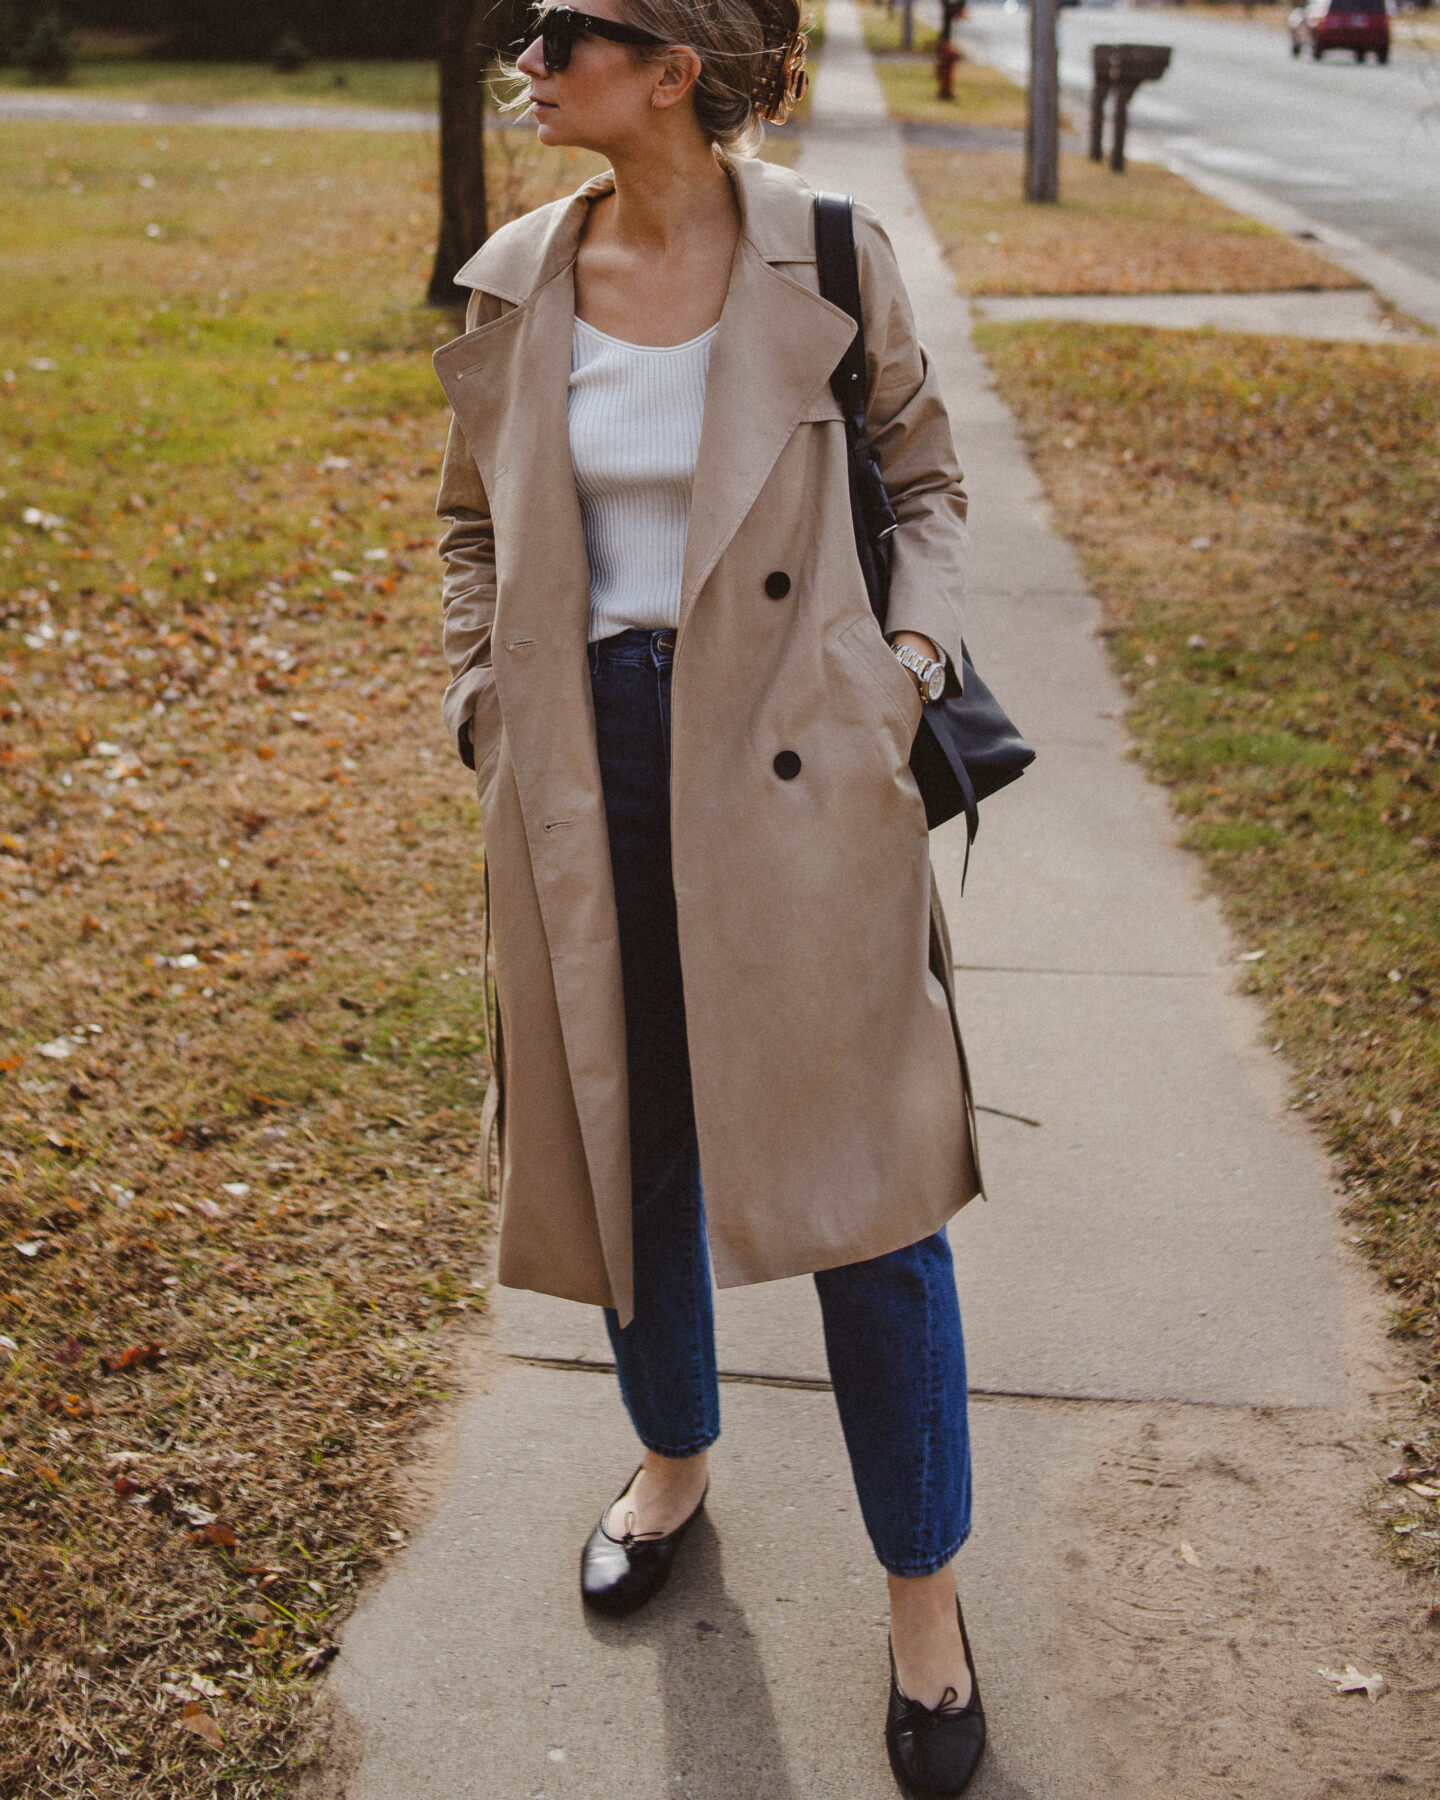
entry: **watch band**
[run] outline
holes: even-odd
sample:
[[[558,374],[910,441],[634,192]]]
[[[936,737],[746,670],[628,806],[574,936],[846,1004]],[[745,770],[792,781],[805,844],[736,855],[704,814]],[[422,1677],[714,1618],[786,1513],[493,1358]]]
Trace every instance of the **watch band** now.
[[[891,645],[896,658],[910,673],[914,679],[922,699],[928,703],[938,698],[940,694],[931,690],[939,687],[943,692],[943,681],[946,665],[942,654],[936,659],[928,658],[909,646]],[[942,678],[940,682],[936,682],[937,675]]]

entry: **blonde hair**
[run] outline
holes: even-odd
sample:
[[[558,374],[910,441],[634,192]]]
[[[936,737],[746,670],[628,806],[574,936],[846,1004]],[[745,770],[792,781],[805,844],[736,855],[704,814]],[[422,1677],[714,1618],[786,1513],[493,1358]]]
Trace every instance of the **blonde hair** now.
[[[725,156],[753,156],[763,141],[765,120],[782,121],[804,86],[803,64],[805,44],[799,0],[624,0],[625,21],[671,44],[687,46],[698,54],[702,67],[693,92],[697,123],[716,151]],[[515,90],[501,103],[505,110],[523,111],[528,103],[523,93]],[[509,61],[500,70],[502,82],[526,81]],[[635,54],[648,58],[659,53],[642,47]]]
[[[693,92],[697,121],[711,144],[727,155],[754,155],[763,140],[765,117],[783,118],[790,108],[779,100],[785,85],[776,78],[794,44],[803,60],[804,47],[799,0],[624,0],[627,21],[672,43],[691,47],[701,59],[702,68]]]

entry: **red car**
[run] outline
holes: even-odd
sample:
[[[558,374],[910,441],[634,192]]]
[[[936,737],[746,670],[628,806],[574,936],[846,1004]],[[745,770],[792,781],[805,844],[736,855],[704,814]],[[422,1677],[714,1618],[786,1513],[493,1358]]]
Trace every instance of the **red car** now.
[[[1371,52],[1381,64],[1388,62],[1390,46],[1390,26],[1386,0],[1308,0],[1308,4],[1297,5],[1289,16],[1292,55],[1298,57],[1308,43],[1313,60],[1320,60],[1327,50],[1350,50],[1359,63]]]

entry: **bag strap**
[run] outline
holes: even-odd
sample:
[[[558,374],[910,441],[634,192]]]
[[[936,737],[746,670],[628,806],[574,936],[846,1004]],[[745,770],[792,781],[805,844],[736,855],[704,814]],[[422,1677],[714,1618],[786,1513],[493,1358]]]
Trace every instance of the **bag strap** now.
[[[864,434],[865,396],[865,351],[863,314],[853,233],[853,202],[849,196],[822,191],[815,196],[814,211],[817,271],[821,296],[846,312],[855,323],[857,331],[831,376],[831,389],[851,428]]]
[[[898,526],[866,428],[867,382],[863,311],[853,229],[853,203],[849,196],[825,192],[815,195],[814,220],[817,272],[820,295],[846,312],[856,325],[855,334],[831,376],[831,388],[845,418],[852,518],[856,547],[872,609],[883,631],[888,608],[890,549],[887,540]]]

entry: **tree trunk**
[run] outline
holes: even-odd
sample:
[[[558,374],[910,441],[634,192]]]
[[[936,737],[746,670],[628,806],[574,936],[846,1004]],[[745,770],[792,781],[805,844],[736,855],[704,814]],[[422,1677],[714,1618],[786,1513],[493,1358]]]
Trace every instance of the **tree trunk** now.
[[[492,9],[492,0],[441,0],[437,24],[440,89],[440,156],[439,179],[440,217],[437,252],[427,295],[428,305],[463,310],[470,290],[456,286],[453,276],[484,242],[488,233],[483,131],[484,113],[484,77],[493,52],[483,31]]]
[[[1059,89],[1058,82],[1058,0],[1031,0],[1030,75],[1027,105],[1025,197],[1032,202],[1057,202],[1058,198]]]

